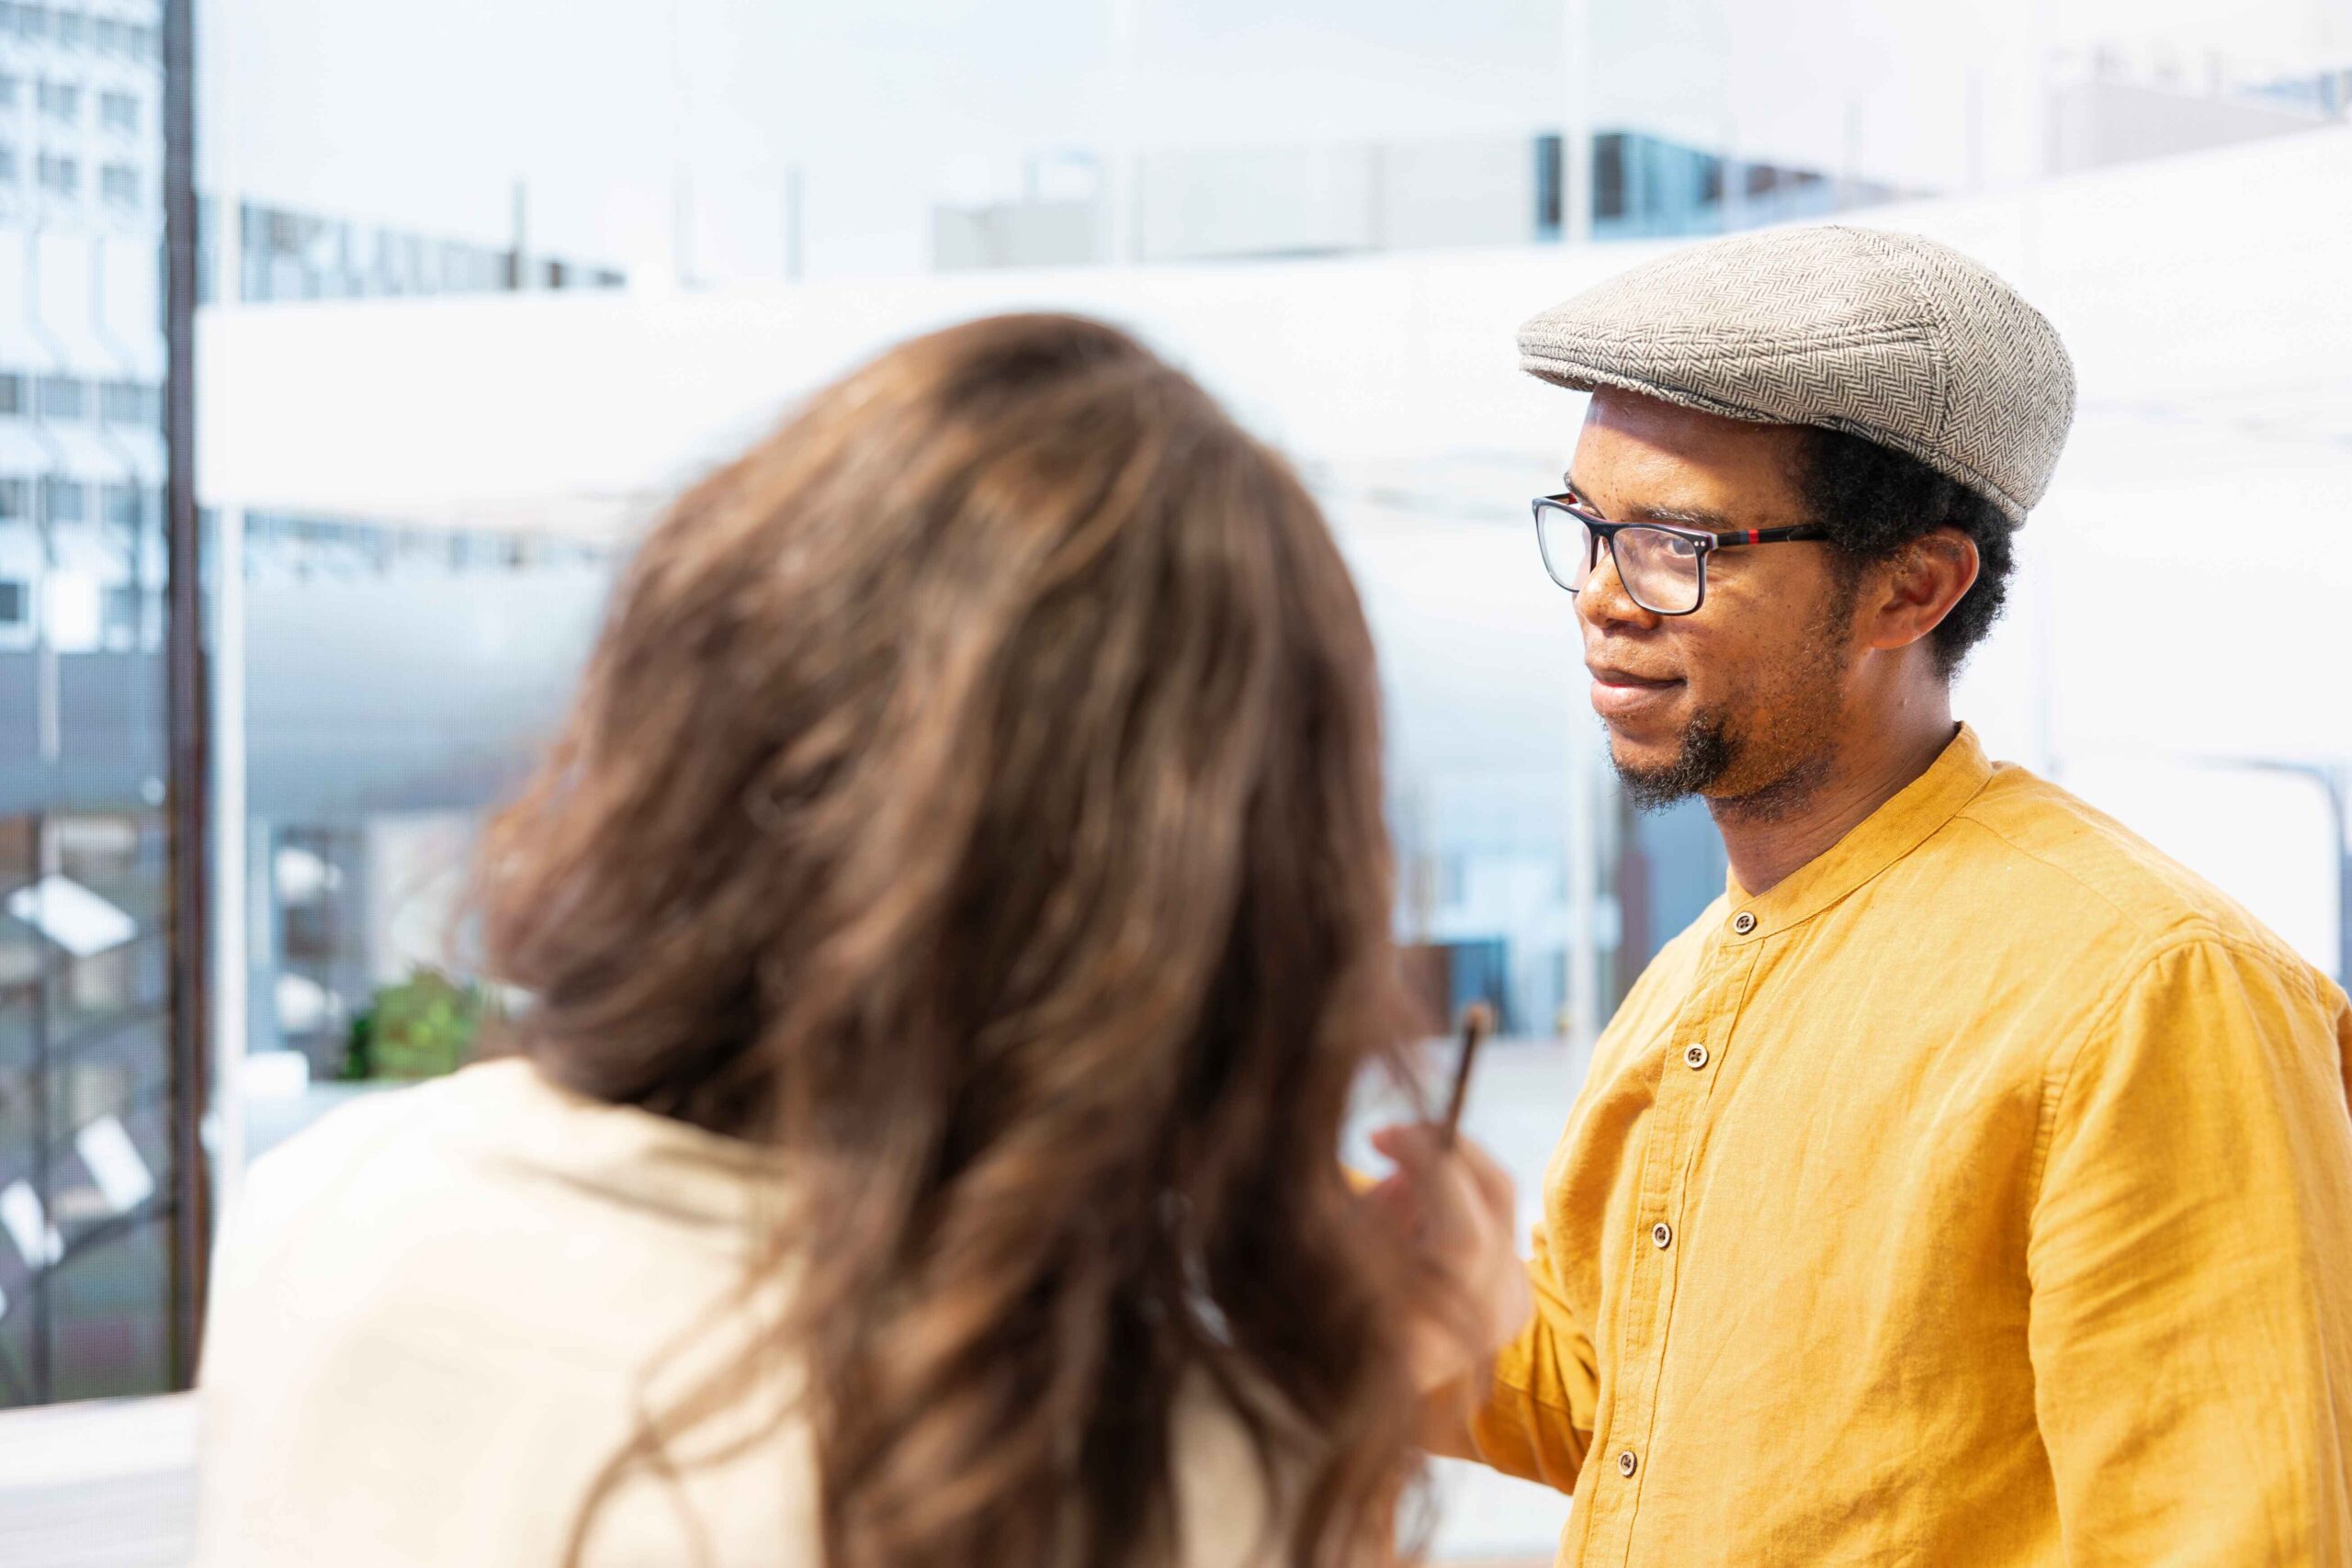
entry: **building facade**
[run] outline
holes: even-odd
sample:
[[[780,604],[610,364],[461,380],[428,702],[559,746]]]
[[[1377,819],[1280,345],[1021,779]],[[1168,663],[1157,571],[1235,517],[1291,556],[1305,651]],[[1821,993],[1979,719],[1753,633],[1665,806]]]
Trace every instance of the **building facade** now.
[[[169,1379],[170,1084],[166,999],[163,578],[162,17],[153,0],[112,0],[88,6],[0,5],[0,1404],[155,1389]]]

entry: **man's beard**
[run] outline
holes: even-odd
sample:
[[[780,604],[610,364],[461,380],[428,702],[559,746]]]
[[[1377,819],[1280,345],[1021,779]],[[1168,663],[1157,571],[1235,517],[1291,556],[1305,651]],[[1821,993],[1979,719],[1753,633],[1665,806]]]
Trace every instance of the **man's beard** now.
[[[1702,713],[1683,730],[1677,757],[1662,765],[1644,769],[1625,762],[1611,748],[1611,760],[1627,800],[1637,810],[1653,813],[1702,792],[1721,779],[1736,760],[1737,752],[1719,715]]]
[[[1766,821],[1802,810],[1831,769],[1834,720],[1849,660],[1841,638],[1856,601],[1860,581],[1849,577],[1836,583],[1802,651],[1793,658],[1779,714],[1759,730],[1752,724],[1735,728],[1721,710],[1700,710],[1684,728],[1674,759],[1651,769],[1628,766],[1611,747],[1611,759],[1627,799],[1639,811],[1657,811],[1694,795],[1704,795],[1716,820]],[[1720,792],[1724,781],[1752,771],[1751,761],[1771,765],[1770,777],[1742,779],[1735,793]]]
[[[1749,750],[1718,713],[1701,713],[1684,728],[1676,758],[1662,765],[1647,769],[1628,765],[1611,750],[1611,760],[1627,800],[1639,811],[1656,812],[1693,795],[1707,795],[1709,808],[1718,820],[1770,821],[1802,810],[1828,772],[1831,759],[1826,734],[1808,724],[1805,734],[1773,749],[1793,756],[1774,777],[1733,795],[1709,794],[1744,760]]]

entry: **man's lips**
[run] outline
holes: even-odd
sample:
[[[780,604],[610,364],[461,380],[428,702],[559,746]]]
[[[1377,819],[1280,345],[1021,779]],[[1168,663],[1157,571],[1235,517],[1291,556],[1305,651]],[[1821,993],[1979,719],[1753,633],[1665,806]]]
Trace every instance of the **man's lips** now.
[[[1619,667],[1602,664],[1588,664],[1588,668],[1595,681],[1604,685],[1644,688],[1654,688],[1681,684],[1679,678],[1645,675]]]
[[[1680,680],[1644,675],[1614,666],[1593,664],[1587,666],[1593,678],[1591,700],[1595,711],[1605,718],[1629,717],[1665,703],[1683,683]]]

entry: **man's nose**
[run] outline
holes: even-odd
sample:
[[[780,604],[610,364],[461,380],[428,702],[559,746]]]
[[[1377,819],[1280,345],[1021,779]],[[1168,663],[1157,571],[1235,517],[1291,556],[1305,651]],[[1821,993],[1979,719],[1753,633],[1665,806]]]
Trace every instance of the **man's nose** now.
[[[1654,628],[1661,618],[1634,601],[1625,588],[1616,566],[1613,547],[1603,544],[1581,590],[1574,596],[1577,617],[1598,629],[1622,625]]]

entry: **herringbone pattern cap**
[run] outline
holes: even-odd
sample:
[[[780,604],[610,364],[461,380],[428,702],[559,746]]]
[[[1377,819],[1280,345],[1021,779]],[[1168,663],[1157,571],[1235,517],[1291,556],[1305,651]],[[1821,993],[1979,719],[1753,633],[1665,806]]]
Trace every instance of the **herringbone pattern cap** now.
[[[2072,421],[2075,385],[2068,355],[2051,323],[1996,275],[1955,250],[1915,236],[1845,226],[1815,226],[1735,236],[1686,248],[1618,276],[1527,321],[1518,335],[1524,370],[1579,391],[1611,386],[1739,420],[1821,425],[1858,434],[1904,452],[1993,499],[2015,523],[2044,494]]]

